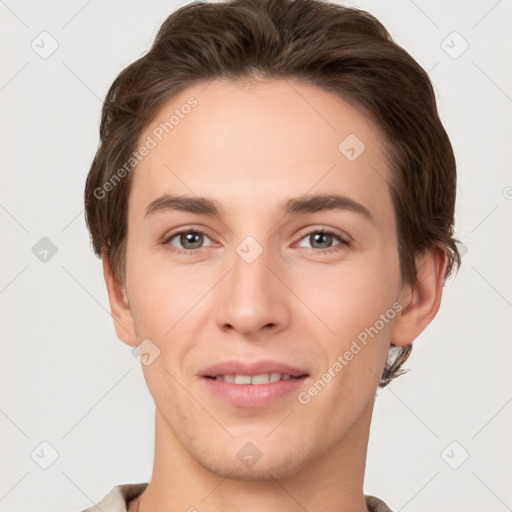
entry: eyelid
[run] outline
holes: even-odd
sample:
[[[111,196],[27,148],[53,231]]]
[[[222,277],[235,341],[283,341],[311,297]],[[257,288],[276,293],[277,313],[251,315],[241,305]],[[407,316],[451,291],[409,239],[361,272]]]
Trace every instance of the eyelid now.
[[[212,237],[208,235],[206,228],[200,227],[189,226],[185,226],[176,229],[165,235],[162,239],[162,243],[165,245],[169,244],[171,240],[177,236],[182,234],[191,232],[203,235],[213,241]],[[186,250],[187,253],[191,253],[200,249],[193,249],[191,250]],[[182,251],[186,251],[185,250],[181,249]]]
[[[309,248],[304,247],[316,253],[322,253],[338,251],[337,247],[348,247],[352,246],[352,238],[347,234],[343,232],[343,235],[334,228],[322,226],[310,226],[303,229],[293,245],[294,246],[308,236],[317,233],[321,233],[333,236],[339,240],[339,244],[337,244],[332,247],[324,249]],[[191,232],[202,235],[213,241],[212,237],[209,236],[203,227],[184,226],[164,236],[162,244],[170,246],[170,241],[177,236],[182,234]],[[194,254],[198,251],[207,247],[212,247],[215,242],[209,245],[201,247],[197,249],[182,249],[172,246],[171,251],[178,253],[184,253],[190,255]]]
[[[300,233],[297,239],[297,242],[301,240],[305,237],[314,233],[323,233],[332,235],[337,237],[342,243],[351,244],[353,239],[345,232],[333,228],[320,225],[314,225],[303,229]]]

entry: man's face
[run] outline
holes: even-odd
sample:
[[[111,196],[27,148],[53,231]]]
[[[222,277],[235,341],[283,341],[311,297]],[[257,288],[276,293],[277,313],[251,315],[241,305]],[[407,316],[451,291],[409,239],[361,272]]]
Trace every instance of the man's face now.
[[[169,101],[138,141],[141,146],[151,137],[156,144],[137,166],[129,200],[126,287],[138,343],[148,338],[161,354],[142,370],[169,436],[206,469],[231,478],[262,479],[287,476],[340,449],[349,435],[369,422],[376,387],[384,365],[402,289],[398,256],[395,217],[387,180],[391,179],[379,130],[347,103],[313,86],[290,79],[269,81],[256,85],[218,80],[193,86]],[[274,362],[251,373],[261,374],[278,362],[294,368],[304,377],[265,384],[237,384],[211,378],[216,372],[207,368],[225,362]],[[355,208],[299,209],[285,213],[286,202],[318,195],[341,195],[369,210],[367,216]],[[166,194],[209,199],[217,204],[219,216],[162,207],[163,201],[149,205]],[[181,114],[167,135],[161,128],[178,109]],[[193,108],[181,108],[192,95],[198,102]]]

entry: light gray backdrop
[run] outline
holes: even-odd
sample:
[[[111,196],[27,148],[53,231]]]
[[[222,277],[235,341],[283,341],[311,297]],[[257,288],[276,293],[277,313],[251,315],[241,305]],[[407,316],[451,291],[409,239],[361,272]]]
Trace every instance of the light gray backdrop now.
[[[0,0],[1,40],[0,102],[2,127],[0,213],[2,241],[0,263],[1,358],[0,379],[0,511],[72,512],[95,504],[117,484],[149,481],[152,469],[154,408],[138,361],[115,335],[100,265],[90,249],[82,210],[84,181],[98,142],[98,127],[102,97],[119,71],[148,49],[162,20],[184,2],[100,0],[44,1]],[[413,353],[406,366],[412,370],[378,394],[370,438],[365,491],[383,498],[397,511],[498,512],[512,509],[512,423],[511,334],[512,292],[510,263],[512,259],[511,227],[512,207],[511,143],[512,93],[512,1],[373,0],[348,3],[368,10],[379,18],[399,42],[426,68],[435,85],[441,116],[452,141],[458,162],[457,235],[463,242],[463,265],[456,279],[447,284],[439,315],[414,343]]]

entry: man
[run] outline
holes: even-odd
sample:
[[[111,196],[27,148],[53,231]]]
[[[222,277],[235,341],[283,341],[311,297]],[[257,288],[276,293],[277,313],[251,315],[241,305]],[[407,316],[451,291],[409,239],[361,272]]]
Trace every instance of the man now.
[[[438,117],[433,89],[425,72],[369,13],[314,0],[236,0],[226,3],[194,3],[177,10],[164,22],[150,51],[128,67],[116,78],[105,100],[101,126],[101,143],[88,176],[85,194],[86,216],[95,252],[101,256],[116,333],[123,342],[139,349],[145,379],[155,402],[155,452],[151,482],[116,486],[97,506],[104,511],[155,512],[174,510],[205,510],[385,512],[391,510],[382,499],[362,493],[367,449],[375,392],[400,374],[414,340],[437,315],[444,281],[460,260],[453,234],[456,179],[455,161],[449,139]]]

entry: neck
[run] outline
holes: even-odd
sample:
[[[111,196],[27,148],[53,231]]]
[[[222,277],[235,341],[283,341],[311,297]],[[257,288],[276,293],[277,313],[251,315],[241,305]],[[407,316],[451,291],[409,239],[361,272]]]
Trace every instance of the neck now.
[[[239,480],[220,476],[202,466],[182,446],[159,411],[155,410],[155,452],[152,478],[147,488],[138,499],[131,502],[129,512],[167,512],[177,510],[193,511],[207,509],[212,512],[231,510],[250,510],[254,512],[296,512],[300,511],[317,512],[329,511],[346,512],[367,512],[363,491],[363,484],[371,418],[373,410],[373,400],[366,407],[351,427],[331,449],[305,460],[299,471],[276,479],[268,473],[268,478],[256,480]]]

